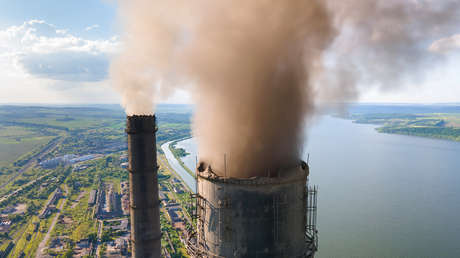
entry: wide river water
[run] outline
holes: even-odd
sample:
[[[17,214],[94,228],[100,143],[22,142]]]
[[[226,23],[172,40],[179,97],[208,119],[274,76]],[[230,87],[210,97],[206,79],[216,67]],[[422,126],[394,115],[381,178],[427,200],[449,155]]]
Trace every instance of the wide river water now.
[[[460,143],[409,136],[392,135],[378,133],[373,125],[354,124],[350,121],[326,116],[315,121],[314,126],[309,128],[305,145],[305,158],[310,153],[310,183],[319,186],[318,209],[319,247],[318,257],[460,257]],[[196,164],[197,142],[193,138],[178,143],[177,146],[185,149],[192,154],[182,159],[193,171]],[[178,163],[172,166],[176,169]]]

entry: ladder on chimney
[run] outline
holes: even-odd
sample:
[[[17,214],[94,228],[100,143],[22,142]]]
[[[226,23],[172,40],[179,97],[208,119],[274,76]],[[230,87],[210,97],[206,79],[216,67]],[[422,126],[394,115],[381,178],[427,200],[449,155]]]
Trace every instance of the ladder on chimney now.
[[[189,253],[193,257],[205,257],[205,252],[204,251],[206,244],[204,239],[199,238],[199,236],[204,236],[204,226],[205,222],[204,220],[206,216],[206,201],[203,197],[193,192],[190,196],[190,206],[192,221],[193,225],[191,229],[189,229],[189,235],[187,243],[187,249]],[[200,232],[200,234],[197,233]]]
[[[318,250],[318,241],[317,218],[317,201],[318,189],[317,185],[312,187],[308,187],[306,194],[306,200],[307,210],[306,219],[307,219],[305,231],[307,247],[307,257],[314,257],[314,253]]]

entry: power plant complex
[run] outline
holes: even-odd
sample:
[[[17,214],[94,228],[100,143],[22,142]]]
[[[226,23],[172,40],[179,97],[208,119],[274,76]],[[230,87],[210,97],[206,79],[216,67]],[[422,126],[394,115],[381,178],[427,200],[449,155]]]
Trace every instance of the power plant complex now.
[[[197,186],[196,193],[192,194],[193,217],[196,227],[190,231],[187,243],[187,250],[192,257],[313,257],[318,248],[316,223],[317,189],[308,187],[309,165],[300,160],[297,165],[280,170],[274,175],[264,177],[234,178],[220,176],[208,165],[200,163],[196,170]],[[127,123],[130,183],[132,257],[161,257],[161,234],[159,212],[155,131],[156,124],[154,116],[128,116]]]

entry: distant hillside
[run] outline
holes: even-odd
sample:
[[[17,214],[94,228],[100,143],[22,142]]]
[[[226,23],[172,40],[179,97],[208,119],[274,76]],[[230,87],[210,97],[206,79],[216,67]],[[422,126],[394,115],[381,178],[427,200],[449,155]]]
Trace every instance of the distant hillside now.
[[[391,113],[354,113],[349,117],[357,123],[374,124],[381,125],[377,130],[383,133],[388,133],[419,136],[426,137],[444,139],[456,141],[460,141],[460,111],[456,113],[452,112],[448,113],[425,113],[421,112],[415,113],[399,113],[395,112]],[[456,107],[452,107],[451,111],[455,110]]]

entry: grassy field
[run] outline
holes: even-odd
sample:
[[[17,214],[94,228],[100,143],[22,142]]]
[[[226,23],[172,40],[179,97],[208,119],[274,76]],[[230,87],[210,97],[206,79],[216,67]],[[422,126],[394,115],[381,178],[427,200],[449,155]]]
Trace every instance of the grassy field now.
[[[21,236],[16,242],[15,250],[12,257],[18,257],[22,251],[28,257],[32,257],[36,254],[37,248],[46,233],[46,229],[48,228],[52,218],[50,218],[43,220],[38,219],[35,215],[30,221],[30,223],[25,227],[25,231]],[[35,223],[39,224],[37,227]]]
[[[41,135],[39,132],[28,128],[17,126],[2,126],[0,123],[0,166],[6,166],[10,164],[24,154],[31,151],[37,147],[47,143],[55,137],[52,136]]]
[[[70,200],[66,204],[63,212],[62,217],[57,224],[52,234],[54,236],[68,236],[75,242],[87,237],[90,233],[96,233],[97,230],[96,225],[96,221],[92,217],[92,209],[88,209],[88,203],[89,193],[93,188],[83,188],[71,195]],[[84,196],[76,202],[77,197],[79,196],[81,192],[84,192]]]
[[[108,134],[103,136],[109,139],[118,140],[123,133],[124,123],[124,117],[123,113],[112,110],[99,108],[47,107],[7,106],[0,106],[0,167],[5,167],[10,165],[16,161],[22,156],[45,146],[44,145],[57,136],[77,135],[81,132],[92,132],[89,130],[97,130],[110,132],[117,131],[119,135],[115,136]]]
[[[106,145],[124,143],[125,116],[122,109],[108,106],[100,107],[55,107],[33,106],[0,106],[0,167],[13,163],[21,156],[31,151],[36,147],[47,143],[55,136],[70,136],[67,143],[69,148],[62,147],[60,152],[74,153],[95,151],[101,149],[102,143]],[[160,105],[157,110],[158,127],[157,142],[161,143],[169,140],[182,138],[190,136],[190,126],[191,108],[187,106],[175,105]],[[81,149],[80,146],[89,146],[93,150]]]
[[[444,118],[447,122],[447,126],[455,127],[456,128],[460,128],[460,114],[452,114],[450,115],[449,115]]]

